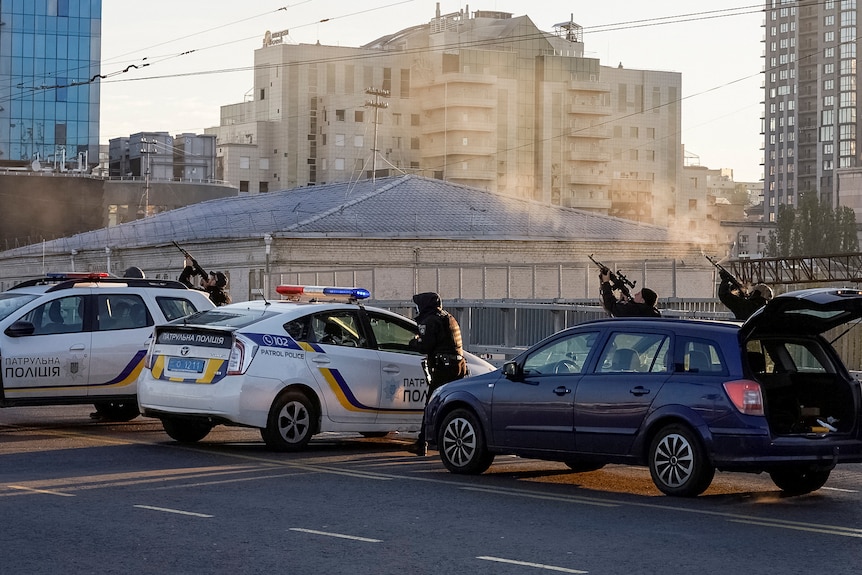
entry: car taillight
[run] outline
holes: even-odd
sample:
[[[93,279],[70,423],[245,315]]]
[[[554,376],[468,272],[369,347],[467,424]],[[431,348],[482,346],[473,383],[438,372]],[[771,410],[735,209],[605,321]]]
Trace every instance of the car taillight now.
[[[723,383],[723,385],[729,397],[737,409],[743,414],[761,416],[765,415],[763,404],[763,400],[761,388],[757,382],[750,380],[736,380]]]
[[[256,353],[258,346],[254,343],[237,336],[232,347],[228,361],[228,368],[227,375],[240,375],[245,373]]]

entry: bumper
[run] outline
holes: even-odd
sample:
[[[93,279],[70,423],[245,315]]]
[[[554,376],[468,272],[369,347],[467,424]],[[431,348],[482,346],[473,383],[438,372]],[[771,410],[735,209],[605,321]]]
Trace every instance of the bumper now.
[[[805,465],[829,469],[840,463],[862,463],[862,441],[852,438],[835,434],[808,434],[802,435],[773,437],[763,436],[721,435],[713,437],[714,444],[713,461],[717,469],[724,470],[751,471],[763,471],[778,467]]]

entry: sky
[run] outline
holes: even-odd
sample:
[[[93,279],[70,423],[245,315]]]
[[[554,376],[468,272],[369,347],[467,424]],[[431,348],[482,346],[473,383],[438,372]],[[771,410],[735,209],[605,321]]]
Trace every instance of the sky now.
[[[149,0],[143,4],[103,0],[102,49],[101,112],[101,143],[138,132],[199,133],[219,124],[220,106],[242,102],[252,98],[254,50],[260,47],[266,31],[290,31],[284,42],[358,47],[386,34],[427,22],[435,16],[437,0],[290,0],[246,0]],[[486,0],[470,2],[440,0],[440,12],[494,10],[529,16],[540,30],[552,32],[554,25],[572,19],[584,29],[585,56],[599,59],[603,66],[679,72],[682,77],[682,139],[688,164],[732,169],[736,181],[756,182],[762,179],[763,49],[763,1],[731,0],[728,7],[716,7],[714,0],[620,0],[600,2]]]

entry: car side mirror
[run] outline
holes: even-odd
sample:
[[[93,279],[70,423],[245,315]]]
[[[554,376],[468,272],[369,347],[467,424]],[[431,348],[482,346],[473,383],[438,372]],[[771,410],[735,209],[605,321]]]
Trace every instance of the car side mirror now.
[[[31,322],[23,321],[16,321],[7,328],[4,333],[8,336],[13,337],[19,337],[33,335],[35,331],[35,327]]]
[[[510,361],[503,364],[502,370],[505,377],[513,381],[518,381],[523,379],[523,373],[520,366],[514,361]]]

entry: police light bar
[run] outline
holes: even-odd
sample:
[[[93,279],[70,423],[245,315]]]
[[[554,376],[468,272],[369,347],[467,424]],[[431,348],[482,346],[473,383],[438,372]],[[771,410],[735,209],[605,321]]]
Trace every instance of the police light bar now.
[[[344,297],[354,299],[365,299],[370,298],[370,292],[365,288],[347,287],[313,286],[289,285],[280,285],[276,287],[276,292],[282,295],[294,297],[321,297]]]
[[[46,277],[52,279],[68,280],[77,279],[83,279],[96,280],[111,277],[109,273],[103,272],[74,272],[68,273],[54,272],[46,273]]]

